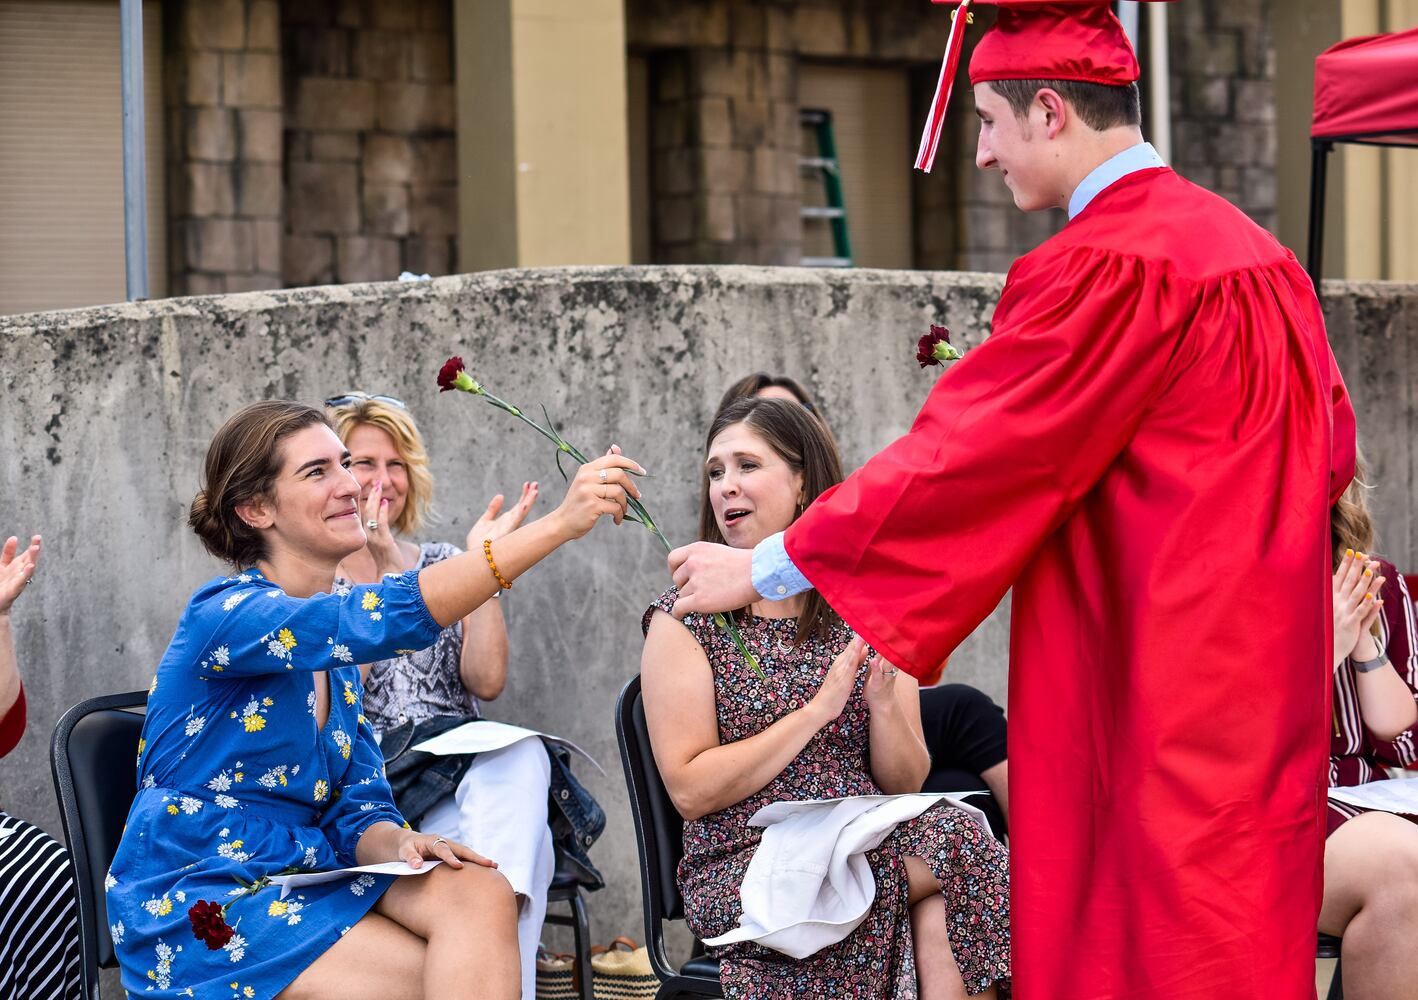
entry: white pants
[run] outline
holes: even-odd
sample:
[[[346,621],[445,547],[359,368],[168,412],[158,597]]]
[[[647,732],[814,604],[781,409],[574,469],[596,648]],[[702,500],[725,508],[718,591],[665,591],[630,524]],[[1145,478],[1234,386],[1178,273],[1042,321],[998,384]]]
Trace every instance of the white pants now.
[[[555,871],[552,837],[548,825],[548,794],[551,770],[545,746],[540,739],[529,738],[492,752],[478,754],[453,795],[438,801],[419,822],[420,831],[454,839],[496,862],[518,896],[518,936],[521,961],[523,1000],[535,1000],[536,980],[535,960],[547,908],[546,895]]]

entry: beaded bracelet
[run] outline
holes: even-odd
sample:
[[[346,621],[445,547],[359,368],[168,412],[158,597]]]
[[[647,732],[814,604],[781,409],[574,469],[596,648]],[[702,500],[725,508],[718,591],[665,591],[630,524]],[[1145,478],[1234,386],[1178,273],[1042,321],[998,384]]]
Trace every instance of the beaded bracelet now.
[[[492,544],[491,538],[483,540],[483,547],[486,560],[493,574],[503,590],[511,590],[512,584],[503,577],[495,563],[491,550]]]

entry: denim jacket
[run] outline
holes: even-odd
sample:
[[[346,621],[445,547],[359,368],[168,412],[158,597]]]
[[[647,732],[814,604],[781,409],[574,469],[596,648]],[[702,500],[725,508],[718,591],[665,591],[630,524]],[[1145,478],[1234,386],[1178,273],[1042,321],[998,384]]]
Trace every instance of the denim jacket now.
[[[453,794],[476,755],[435,755],[410,749],[415,745],[476,719],[459,716],[437,716],[418,723],[407,722],[385,732],[380,740],[388,778],[398,810],[413,827],[436,802]],[[543,741],[550,760],[549,823],[557,856],[557,870],[570,872],[584,889],[592,890],[604,887],[604,877],[589,859],[588,851],[605,829],[606,818],[603,809],[570,771],[570,751],[557,744]]]

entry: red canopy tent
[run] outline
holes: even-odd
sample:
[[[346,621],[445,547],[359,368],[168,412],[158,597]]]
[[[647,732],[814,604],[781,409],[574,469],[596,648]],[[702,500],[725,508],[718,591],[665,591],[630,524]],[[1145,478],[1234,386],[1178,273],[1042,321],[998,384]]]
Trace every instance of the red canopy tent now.
[[[1316,58],[1314,109],[1312,123],[1312,179],[1308,259],[1308,271],[1318,285],[1321,268],[1327,157],[1337,142],[1387,146],[1418,146],[1418,28],[1402,32],[1350,39],[1337,43]]]

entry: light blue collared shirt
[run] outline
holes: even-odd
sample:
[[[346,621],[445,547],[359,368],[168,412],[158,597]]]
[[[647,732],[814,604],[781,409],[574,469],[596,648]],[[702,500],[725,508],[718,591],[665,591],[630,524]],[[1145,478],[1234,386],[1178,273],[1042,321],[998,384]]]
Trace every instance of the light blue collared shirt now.
[[[752,558],[752,581],[759,594],[769,600],[781,600],[812,588],[810,584],[785,551],[784,532],[779,532],[763,540],[754,547]]]
[[[1089,173],[1078,186],[1070,197],[1067,209],[1068,219],[1073,219],[1089,205],[1094,198],[1106,188],[1129,174],[1142,170],[1167,166],[1150,142],[1142,142],[1114,155]]]
[[[784,533],[780,532],[765,539],[754,547],[752,559],[752,581],[757,592],[766,600],[781,600],[810,589],[811,585],[787,554],[784,541]],[[1090,172],[1077,187],[1069,199],[1067,216],[1072,219],[1085,209],[1098,194],[1117,181],[1130,174],[1142,170],[1167,166],[1150,142],[1142,142],[1116,154]]]

